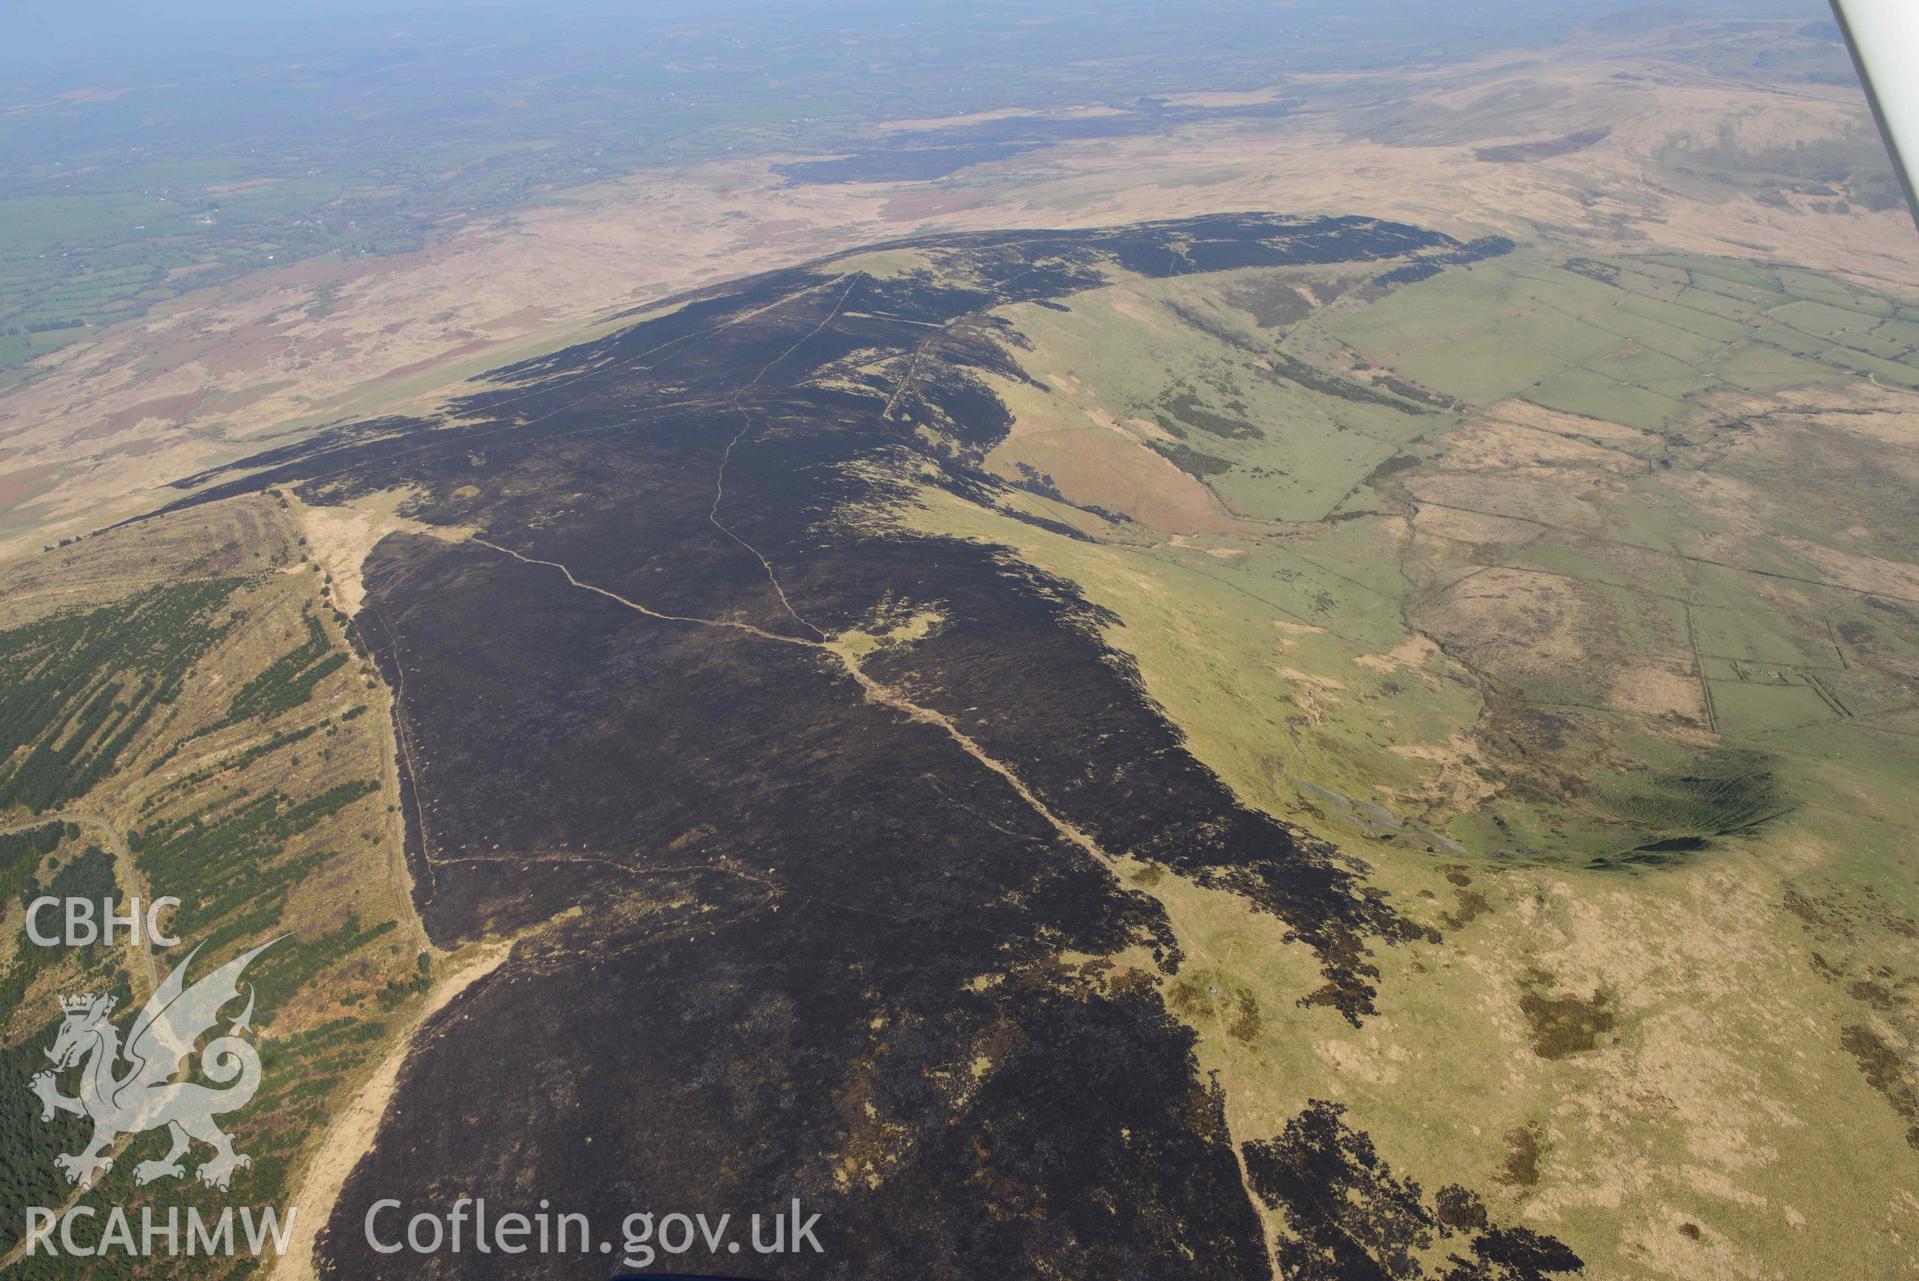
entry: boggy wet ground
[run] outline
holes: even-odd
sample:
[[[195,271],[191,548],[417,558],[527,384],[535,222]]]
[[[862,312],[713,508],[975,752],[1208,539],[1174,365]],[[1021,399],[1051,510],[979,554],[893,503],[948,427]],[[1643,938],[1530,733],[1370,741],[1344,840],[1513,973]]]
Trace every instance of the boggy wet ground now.
[[[360,1229],[368,1205],[387,1196],[417,1208],[483,1194],[492,1210],[578,1209],[606,1231],[633,1210],[750,1214],[802,1200],[825,1253],[770,1259],[695,1251],[682,1266],[776,1277],[1266,1277],[1274,1268],[1216,1085],[1199,1074],[1191,1035],[1144,976],[1091,978],[1061,956],[1137,949],[1170,976],[1183,958],[1161,905],[1115,873],[1125,855],[1246,896],[1317,950],[1325,982],[1301,998],[1362,1021],[1374,1001],[1372,952],[1416,933],[1336,852],[1243,805],[1184,749],[1076,591],[976,544],[883,532],[848,515],[889,501],[911,462],[969,493],[994,484],[973,465],[1010,424],[978,370],[1018,373],[986,308],[1011,299],[1055,300],[1096,284],[1108,265],[1152,275],[1313,261],[1448,262],[1483,251],[1416,228],[1355,218],[1297,221],[1244,214],[1095,232],[995,233],[917,243],[934,269],[881,279],[826,262],[715,288],[612,336],[508,369],[438,422],[362,423],[212,478],[188,502],[280,483],[319,503],[403,484],[418,487],[420,520],[481,531],[471,540],[393,534],[368,557],[360,631],[397,696],[417,905],[439,944],[548,925],[432,1023],[408,1064],[376,1147],[349,1182],[322,1245],[333,1275],[581,1276],[579,1257],[374,1254]],[[902,608],[938,615],[925,636],[858,656],[834,639]]]

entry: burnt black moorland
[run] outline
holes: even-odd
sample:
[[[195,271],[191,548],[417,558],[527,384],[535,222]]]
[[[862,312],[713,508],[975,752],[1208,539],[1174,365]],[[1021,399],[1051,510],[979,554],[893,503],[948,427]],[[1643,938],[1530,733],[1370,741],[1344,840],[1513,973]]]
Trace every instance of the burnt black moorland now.
[[[917,242],[937,270],[882,278],[823,262],[709,290],[607,337],[499,372],[440,420],[363,423],[189,483],[188,504],[281,484],[320,504],[405,484],[421,492],[410,514],[478,537],[387,536],[368,558],[358,630],[396,694],[417,905],[441,945],[544,926],[432,1022],[412,1053],[376,1146],[351,1178],[321,1246],[330,1276],[581,1275],[565,1256],[375,1255],[360,1230],[370,1203],[484,1196],[495,1214],[546,1200],[610,1226],[635,1209],[744,1214],[800,1202],[819,1215],[823,1253],[754,1262],[777,1277],[1271,1277],[1257,1198],[1291,1225],[1289,1277],[1369,1277],[1410,1243],[1457,1235],[1454,1277],[1533,1277],[1578,1266],[1557,1241],[1488,1224],[1465,1188],[1427,1199],[1321,1102],[1277,1136],[1229,1134],[1220,1093],[1151,981],[1061,959],[1141,948],[1169,975],[1185,962],[1161,904],[1111,870],[1124,854],[1243,896],[1316,949],[1324,982],[1301,998],[1360,1022],[1374,1009],[1374,951],[1420,934],[1336,852],[1245,806],[1186,750],[1072,585],[1043,577],[999,550],[858,519],[902,496],[909,473],[981,498],[998,485],[976,465],[1011,421],[981,372],[1020,376],[992,307],[1016,299],[1066,304],[1111,266],[1151,275],[1351,260],[1440,266],[1501,249],[1373,219],[1231,215],[1102,231],[983,234]],[[916,609],[942,618],[925,638],[852,657],[831,638]],[[680,1264],[755,1276],[739,1257],[693,1255]]]

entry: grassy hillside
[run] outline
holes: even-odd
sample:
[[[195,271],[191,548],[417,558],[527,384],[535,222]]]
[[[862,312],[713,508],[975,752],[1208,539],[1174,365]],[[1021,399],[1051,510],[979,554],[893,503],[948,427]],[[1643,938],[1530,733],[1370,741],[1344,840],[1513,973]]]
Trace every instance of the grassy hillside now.
[[[205,1150],[189,1154],[187,1181],[136,1187],[133,1165],[164,1150],[162,1134],[123,1142],[112,1171],[83,1200],[98,1205],[286,1204],[302,1161],[431,977],[434,961],[411,908],[400,858],[385,695],[326,597],[321,575],[279,499],[255,498],[108,534],[0,569],[0,584],[23,620],[0,635],[10,680],[0,700],[0,874],[6,962],[0,1021],[0,1108],[9,1156],[0,1202],[0,1253],[18,1242],[25,1205],[63,1206],[74,1193],[51,1164],[55,1153],[78,1151],[90,1126],[72,1116],[44,1126],[27,1086],[59,1019],[56,996],[86,991],[118,993],[115,1022],[125,1031],[153,986],[197,944],[192,977],[279,934],[288,936],[248,969],[265,1078],[255,1102],[229,1119],[237,1148],[255,1159],[221,1195],[190,1179]],[[177,950],[124,944],[42,948],[24,940],[22,905],[42,893],[114,899],[175,895],[182,904],[164,923],[183,943]],[[9,1274],[30,1277],[120,1275],[125,1262],[24,1259]],[[182,1259],[146,1264],[141,1275],[209,1275],[203,1261]]]
[[[1196,752],[1246,799],[1334,838],[1443,939],[1383,955],[1384,1017],[1358,1032],[1291,1008],[1312,979],[1304,949],[1225,894],[1181,884],[1164,867],[1137,867],[1207,964],[1183,1010],[1226,1089],[1234,1134],[1293,1133],[1316,1099],[1339,1099],[1390,1166],[1489,1191],[1488,1210],[1580,1243],[1595,1277],[1904,1270],[1914,1260],[1887,1230],[1910,1195],[1919,1073],[1909,940],[1917,930],[1910,780],[1919,769],[1919,548],[1909,499],[1919,474],[1908,307],[1802,271],[1663,256],[1603,263],[1520,255],[1402,285],[1265,271],[1113,286],[1072,300],[1073,312],[1009,308],[1025,382],[1004,380],[1019,421],[994,459],[1010,488],[972,501],[930,488],[902,518],[913,528],[987,540],[1081,587]],[[1178,506],[1140,480],[1164,460],[1185,471]],[[1294,1207],[1275,1216],[1282,1240],[1312,1229]]]

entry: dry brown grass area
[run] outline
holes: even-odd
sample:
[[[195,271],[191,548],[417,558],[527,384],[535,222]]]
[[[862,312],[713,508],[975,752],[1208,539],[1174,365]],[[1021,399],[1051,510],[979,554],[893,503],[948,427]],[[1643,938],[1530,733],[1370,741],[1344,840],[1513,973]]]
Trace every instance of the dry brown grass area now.
[[[1522,570],[1492,567],[1468,576],[1429,603],[1419,616],[1423,626],[1449,649],[1471,649],[1477,664],[1506,677],[1548,677],[1579,667],[1593,638],[1605,634],[1604,604],[1589,584],[1563,577]]]
[[[331,582],[330,599],[349,618],[358,613],[364,594],[361,566],[377,542],[392,532],[415,533],[455,540],[470,532],[466,527],[429,525],[400,513],[413,496],[413,491],[405,487],[382,491],[340,505],[312,506],[290,493],[283,494],[303,534],[307,551]]]
[[[1658,440],[1649,433],[1545,409],[1516,400],[1492,407],[1447,434],[1447,466],[1450,471],[1524,472],[1533,469],[1590,469],[1636,474],[1646,471],[1645,453],[1658,450]]]
[[[100,605],[161,583],[175,583],[256,571],[292,553],[288,531],[263,500],[216,504],[102,532],[52,551],[31,553],[0,562],[0,600],[5,602],[7,626],[20,626],[58,610]]]
[[[989,455],[988,468],[1008,480],[1020,481],[1022,464],[1050,478],[1069,502],[1122,513],[1155,530],[1186,534],[1227,533],[1236,528],[1232,516],[1206,486],[1127,433],[1099,426],[1089,418],[1080,418],[1077,425],[1062,425],[1058,417],[1022,415],[1013,433]]]

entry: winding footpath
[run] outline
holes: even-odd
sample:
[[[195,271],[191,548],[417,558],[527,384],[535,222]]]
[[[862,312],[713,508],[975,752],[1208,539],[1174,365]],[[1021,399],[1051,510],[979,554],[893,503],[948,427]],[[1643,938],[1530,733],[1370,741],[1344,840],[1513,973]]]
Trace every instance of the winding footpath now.
[[[867,673],[851,649],[833,642],[779,634],[738,620],[710,619],[661,612],[602,587],[581,580],[563,563],[529,556],[475,535],[470,541],[525,564],[553,569],[572,587],[596,595],[656,621],[733,631],[766,642],[810,649],[830,656],[861,687],[866,701],[891,708],[912,720],[937,728],[976,762],[1005,781],[1031,810],[1123,885],[1128,882],[1117,860],[1102,848],[1089,834],[1054,811],[1009,766],[992,755],[945,714],[918,703]],[[1265,1243],[1268,1259],[1274,1257],[1271,1228],[1252,1183],[1240,1145],[1227,1139]],[[1197,931],[1180,931],[1172,905],[1157,899],[1173,923],[1176,935],[1202,964],[1215,969],[1214,962],[1194,941]],[[1215,1014],[1216,1033],[1224,1044],[1223,1015]],[[823,636],[817,627],[795,614],[796,619]]]

